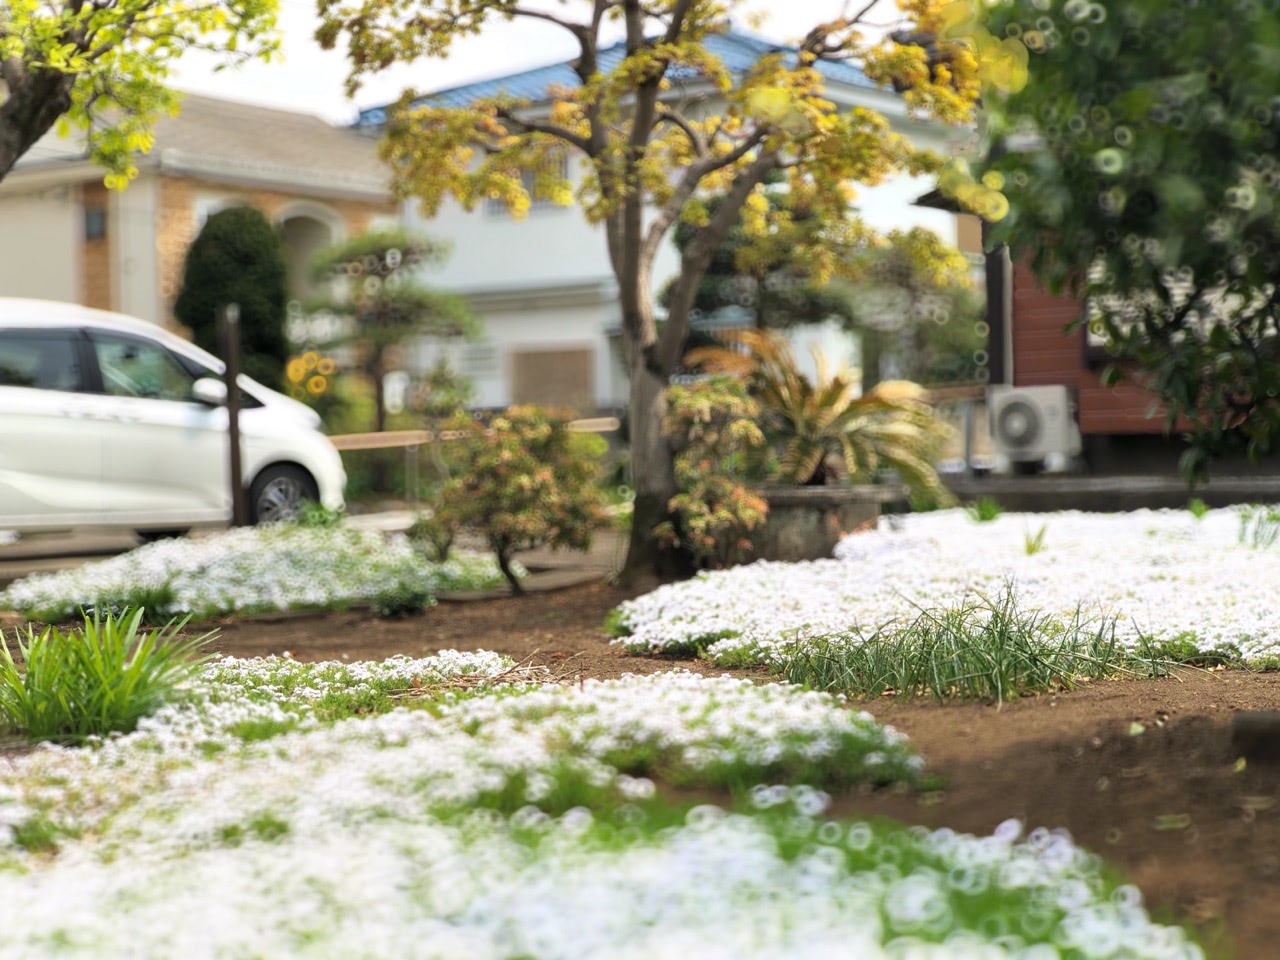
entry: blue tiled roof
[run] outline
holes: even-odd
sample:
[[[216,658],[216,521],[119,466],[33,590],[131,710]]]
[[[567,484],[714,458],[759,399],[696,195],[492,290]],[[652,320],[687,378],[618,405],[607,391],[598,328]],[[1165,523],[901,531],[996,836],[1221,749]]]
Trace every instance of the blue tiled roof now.
[[[437,91],[424,97],[422,103],[451,108],[466,107],[478,101],[501,96],[537,103],[548,99],[550,90],[557,87],[576,87],[581,83],[570,62],[566,61]],[[794,48],[735,31],[708,35],[703,43],[707,51],[719,59],[731,74],[742,75],[752,68],[765,55],[781,52],[794,54]],[[857,67],[844,61],[820,60],[815,65],[828,83],[873,89],[877,86]],[[603,74],[615,70],[625,57],[625,42],[619,42],[601,50],[599,54],[599,68]],[[375,107],[361,111],[355,126],[379,126],[386,121],[386,107]],[[692,68],[675,66],[667,74],[673,79],[690,79],[697,74]]]

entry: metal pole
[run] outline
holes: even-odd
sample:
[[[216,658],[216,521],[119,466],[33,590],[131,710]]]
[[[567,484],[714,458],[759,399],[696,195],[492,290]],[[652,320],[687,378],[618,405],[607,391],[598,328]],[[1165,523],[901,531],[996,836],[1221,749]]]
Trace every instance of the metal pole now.
[[[415,445],[408,445],[405,451],[405,463],[406,491],[410,502],[416,504],[418,499],[418,455],[419,447]]]
[[[225,306],[219,317],[220,336],[222,341],[226,368],[226,404],[228,415],[228,432],[230,463],[229,473],[232,503],[232,526],[247,526],[249,522],[248,513],[243,483],[239,426],[240,396],[237,383],[239,372],[239,304],[232,303]]]
[[[974,418],[976,401],[969,399],[962,401],[963,428],[963,444],[964,476],[969,477],[974,476],[973,453],[973,440]]]

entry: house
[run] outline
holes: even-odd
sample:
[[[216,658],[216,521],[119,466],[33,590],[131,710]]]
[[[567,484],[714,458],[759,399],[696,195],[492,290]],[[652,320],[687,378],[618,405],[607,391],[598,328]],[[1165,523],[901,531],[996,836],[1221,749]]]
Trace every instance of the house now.
[[[0,184],[0,217],[6,228],[0,244],[0,288],[6,295],[62,300],[127,313],[171,327],[171,307],[180,285],[185,253],[207,217],[218,209],[241,204],[256,206],[278,227],[284,243],[292,296],[303,297],[311,290],[310,261],[316,251],[375,224],[396,219],[386,173],[371,138],[313,116],[188,94],[178,116],[162,118],[156,125],[154,150],[138,159],[139,174],[125,191],[109,191],[102,185],[102,171],[89,162],[79,142],[50,135],[40,141]]]
[[[1068,331],[1066,327],[1081,316],[1084,306],[1078,299],[1051,294],[1041,287],[1027,263],[1011,261],[1005,247],[994,249],[987,257],[990,381],[996,388],[989,398],[990,428],[996,452],[1033,471],[1053,461],[1074,442],[1071,419],[1079,436],[1078,459],[1068,465],[1059,456],[1056,464],[1095,474],[1176,474],[1185,443],[1179,434],[1165,435],[1165,413],[1155,394],[1134,383],[1102,384],[1102,372],[1111,360],[1102,341],[1082,327]],[[999,421],[1006,405],[1022,400],[1029,404],[1004,425]],[[1280,469],[1273,457],[1266,464],[1269,470]],[[1060,407],[1065,417],[1056,417]]]
[[[411,202],[402,212],[407,228],[450,243],[453,250],[446,263],[423,277],[431,285],[467,296],[482,319],[484,340],[452,349],[454,366],[476,384],[478,405],[493,407],[521,401],[573,406],[581,412],[624,408],[628,391],[621,352],[619,299],[601,228],[587,223],[578,209],[536,202],[526,219],[518,221],[497,201],[469,213],[450,200],[433,219],[425,220]],[[927,179],[902,176],[878,186],[860,189],[857,202],[868,222],[884,230],[924,225],[975,255],[981,250],[976,221],[916,205],[913,201],[933,185]],[[820,61],[829,99],[842,107],[870,106],[889,118],[898,130],[918,144],[949,153],[958,138],[956,131],[909,118],[902,100],[891,91],[878,87],[851,63]],[[529,101],[533,110],[548,101],[548,90],[579,84],[569,62],[561,62],[430,93],[427,102],[456,107],[501,94]],[[733,30],[707,37],[706,47],[733,72],[744,73],[762,57],[788,48]],[[658,287],[678,270],[675,246],[667,245],[654,267],[654,282]],[[819,330],[805,337],[846,351],[845,359],[857,360],[850,338]],[[387,120],[385,109],[364,110],[356,126],[377,131]],[[623,43],[600,51],[601,71],[609,71],[625,56]],[[440,347],[421,344],[410,362],[421,367],[430,362]],[[695,76],[682,78],[685,93],[693,92],[702,81]]]

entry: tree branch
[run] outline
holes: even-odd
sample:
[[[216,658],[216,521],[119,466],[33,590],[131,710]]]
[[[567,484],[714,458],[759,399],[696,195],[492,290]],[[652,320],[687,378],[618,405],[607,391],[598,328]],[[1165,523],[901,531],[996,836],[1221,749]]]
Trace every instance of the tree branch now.
[[[777,151],[770,151],[759,156],[736,178],[707,225],[696,233],[682,253],[680,273],[670,293],[667,322],[654,345],[645,352],[650,367],[667,371],[674,369],[688,331],[688,318],[695,300],[699,280],[705,275],[715,251],[738,221],[743,207],[750,195],[778,165]],[[653,237],[652,227],[649,239]]]
[[[495,108],[496,116],[512,124],[522,127],[525,131],[543,134],[563,141],[590,155],[591,144],[589,140],[554,124],[530,119],[518,115],[509,107],[499,106]]]
[[[673,43],[680,39],[684,30],[684,23],[693,4],[693,0],[677,0],[673,7],[670,15],[671,19],[664,37],[664,42]]]
[[[541,20],[552,23],[563,28],[576,35],[588,29],[586,25],[563,19],[547,12],[530,8],[515,6],[506,11],[513,17],[517,17]]]
[[[681,112],[659,103],[657,107],[657,114],[655,118],[655,127],[664,123],[669,123],[678,128],[685,134],[693,148],[696,156],[703,157],[707,155],[710,146],[706,139]]]
[[[642,257],[655,258],[664,238],[704,178],[711,173],[737,162],[764,139],[764,132],[758,131],[729,153],[721,157],[710,156],[690,166],[673,191],[672,195],[650,223],[642,245]],[[772,153],[769,169],[776,167],[779,161]],[[735,212],[733,222],[737,222]]]

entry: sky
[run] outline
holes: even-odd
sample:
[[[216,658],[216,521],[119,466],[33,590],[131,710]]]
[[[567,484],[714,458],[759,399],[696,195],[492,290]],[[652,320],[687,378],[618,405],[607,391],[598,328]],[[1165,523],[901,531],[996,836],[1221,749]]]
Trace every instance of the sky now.
[[[280,21],[283,38],[283,61],[268,65],[258,64],[214,72],[215,61],[206,56],[189,54],[182,59],[173,84],[178,89],[240,101],[313,113],[336,123],[351,122],[360,108],[382,105],[393,100],[407,87],[428,91],[498,76],[572,57],[576,46],[560,27],[523,21],[514,25],[496,21],[479,36],[455,43],[447,60],[424,60],[415,65],[398,67],[368,81],[353,100],[348,100],[342,87],[347,70],[342,51],[323,51],[312,38],[317,24],[314,0],[281,0]],[[815,24],[837,17],[850,0],[751,0],[741,9],[767,14],[767,20],[753,31],[776,41],[795,41]],[[569,2],[559,9],[571,13],[576,4]]]

